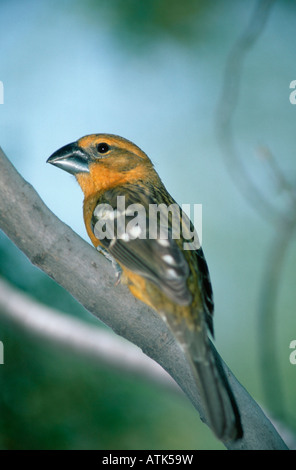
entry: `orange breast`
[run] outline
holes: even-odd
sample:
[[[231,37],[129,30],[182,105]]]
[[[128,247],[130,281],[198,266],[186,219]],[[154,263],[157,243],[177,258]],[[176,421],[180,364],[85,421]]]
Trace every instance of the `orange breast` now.
[[[126,172],[118,171],[114,168],[107,167],[102,164],[94,164],[90,166],[90,173],[78,173],[76,176],[78,182],[81,187],[86,199],[94,194],[98,194],[123,184],[136,182],[140,180],[144,180],[147,176],[147,169],[143,166],[138,166]]]

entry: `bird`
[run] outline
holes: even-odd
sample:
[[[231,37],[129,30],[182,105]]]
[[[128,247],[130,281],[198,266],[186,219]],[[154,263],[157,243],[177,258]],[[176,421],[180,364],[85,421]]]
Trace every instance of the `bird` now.
[[[98,251],[109,259],[114,266],[117,281],[126,284],[133,295],[156,311],[167,325],[182,349],[189,365],[202,401],[207,421],[216,436],[223,441],[232,441],[242,438],[243,432],[239,409],[220,360],[212,344],[211,338],[214,339],[213,316],[214,307],[212,287],[207,263],[201,245],[195,241],[188,246],[188,238],[194,231],[193,225],[173,198],[166,189],[151,160],[139,147],[129,140],[113,134],[100,133],[87,135],[58,149],[48,158],[47,162],[75,176],[84,194],[83,214],[86,230],[91,241]]]

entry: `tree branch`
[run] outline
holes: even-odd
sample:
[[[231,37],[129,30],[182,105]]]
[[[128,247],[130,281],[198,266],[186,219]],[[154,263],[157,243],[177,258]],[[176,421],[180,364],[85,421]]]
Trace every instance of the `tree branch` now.
[[[275,232],[269,248],[261,288],[258,313],[258,346],[260,370],[260,375],[267,405],[272,412],[279,419],[283,419],[286,414],[281,374],[278,362],[276,343],[277,334],[276,315],[277,299],[285,258],[294,236],[296,227],[296,188],[286,177],[270,151],[266,148],[261,148],[260,152],[276,184],[276,190],[284,190],[288,196],[288,202],[280,209],[275,202],[276,198],[272,197],[268,198],[264,193],[260,184],[255,183],[247,167],[248,158],[243,159],[237,147],[237,139],[234,131],[235,119],[235,113],[238,108],[240,91],[242,86],[243,70],[248,54],[263,32],[274,4],[276,0],[257,0],[251,18],[230,52],[226,65],[221,97],[216,116],[216,124],[217,136],[226,167],[235,184],[247,202],[264,218],[274,226]]]
[[[79,354],[83,354],[118,370],[139,376],[181,393],[181,391],[175,382],[158,364],[147,357],[133,344],[114,334],[110,330],[95,327],[52,308],[47,307],[14,288],[0,277],[0,315],[28,332],[58,345],[72,350]]]
[[[258,0],[248,24],[234,45],[227,60],[224,75],[221,97],[219,101],[216,117],[216,129],[218,142],[222,151],[226,167],[234,183],[247,201],[254,207],[256,211],[260,211],[263,217],[273,222],[280,220],[282,215],[277,209],[262,192],[262,188],[255,183],[247,170],[245,163],[240,154],[237,148],[234,132],[234,117],[239,98],[241,86],[241,80],[246,57],[262,33],[275,0]]]
[[[160,364],[176,381],[197,409],[203,421],[205,421],[203,409],[196,391],[195,383],[183,353],[173,336],[159,316],[154,311],[135,299],[124,285],[114,286],[114,274],[109,263],[52,213],[44,204],[33,188],[17,173],[0,148],[0,227],[15,244],[24,252],[31,262],[45,272],[75,297],[85,308],[112,328],[115,332],[129,340],[141,348],[143,352]],[[225,365],[227,374],[241,413],[244,436],[240,441],[224,443],[228,449],[286,449],[284,442],[259,407]]]

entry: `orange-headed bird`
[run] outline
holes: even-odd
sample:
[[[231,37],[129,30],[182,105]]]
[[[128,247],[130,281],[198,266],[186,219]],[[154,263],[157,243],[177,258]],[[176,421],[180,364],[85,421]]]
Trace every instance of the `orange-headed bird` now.
[[[202,249],[199,245],[187,249],[188,233],[192,233],[192,225],[181,224],[186,217],[174,200],[167,191],[148,156],[135,144],[119,136],[107,134],[95,134],[82,137],[76,142],[66,145],[51,155],[47,161],[75,176],[84,194],[84,220],[87,232],[94,246],[112,261],[121,280],[127,284],[132,294],[158,312],[171,330],[184,351],[195,378],[209,424],[217,436],[224,441],[238,439],[243,435],[238,409],[221,364],[213,352],[208,335],[208,330],[213,336],[213,294],[207,265]],[[186,228],[177,235],[173,231],[181,225]],[[149,231],[152,221],[152,214],[156,215],[153,220],[154,234]],[[141,214],[141,218],[132,217],[136,213]],[[158,212],[150,210],[155,207],[160,208]],[[164,210],[173,207],[175,211]],[[180,217],[175,225],[175,219]]]

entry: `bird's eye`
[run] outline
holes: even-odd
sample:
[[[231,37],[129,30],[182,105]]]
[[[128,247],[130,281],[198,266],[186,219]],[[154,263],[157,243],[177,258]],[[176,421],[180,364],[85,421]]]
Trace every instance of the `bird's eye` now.
[[[103,154],[109,151],[110,149],[109,145],[106,143],[100,143],[97,145],[97,149],[99,153]]]

